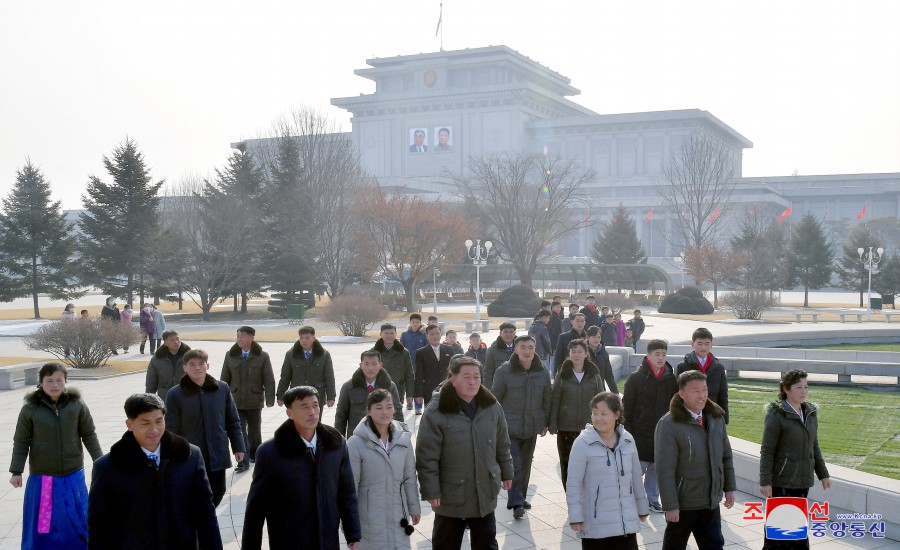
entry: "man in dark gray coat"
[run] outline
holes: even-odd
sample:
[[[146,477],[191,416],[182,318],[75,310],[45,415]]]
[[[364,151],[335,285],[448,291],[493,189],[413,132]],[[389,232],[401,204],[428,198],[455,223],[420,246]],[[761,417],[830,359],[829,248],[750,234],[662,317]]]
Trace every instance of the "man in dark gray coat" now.
[[[654,438],[656,455],[666,459],[655,461],[661,499],[667,523],[662,550],[684,550],[692,533],[699,548],[715,550],[724,546],[719,505],[724,496],[725,508],[733,507],[736,486],[731,447],[727,436],[723,410],[709,399],[705,375],[696,369],[678,375],[678,393],[672,398],[669,411],[657,424]]]
[[[514,480],[508,496],[507,509],[514,509],[514,518],[520,519],[531,506],[526,499],[538,433],[544,437],[548,431],[550,408],[552,399],[550,378],[547,370],[536,354],[534,337],[528,336],[518,336],[515,341],[514,354],[497,371],[491,391],[500,403],[506,417],[514,466]]]
[[[397,337],[397,330],[395,325],[387,323],[380,326],[380,337],[373,349],[380,353],[382,363],[390,378],[396,385],[401,404],[405,397],[408,411],[412,408],[415,390],[415,382],[412,358],[409,351],[405,349],[403,345]]]
[[[296,386],[308,385],[316,388],[320,399],[329,407],[334,406],[336,395],[335,379],[332,359],[330,354],[315,337],[315,328],[305,324],[299,328],[298,333],[299,337],[292,348],[286,352],[284,361],[281,370],[277,393],[278,406],[282,405],[282,397],[289,388]]]
[[[499,326],[500,334],[494,343],[487,349],[484,367],[483,382],[485,387],[489,389],[492,387],[494,373],[502,364],[508,361],[513,352],[513,343],[516,337],[516,328],[514,324],[509,322],[504,322]]]
[[[550,338],[549,323],[552,314],[549,311],[541,310],[529,328],[528,335],[534,339],[535,343],[535,352],[542,362],[545,368],[551,371],[551,380],[553,375],[550,364],[550,358],[552,351],[552,346]]]
[[[156,393],[161,399],[165,400],[166,394],[170,388],[176,385],[184,374],[182,367],[183,355],[189,351],[190,347],[181,342],[179,335],[176,331],[167,331],[162,334],[163,345],[158,348],[150,360],[146,374],[145,389],[146,393]]]
[[[273,407],[275,403],[275,382],[272,364],[269,356],[255,340],[255,329],[249,326],[243,326],[236,330],[236,342],[226,355],[220,379],[230,386],[238,411],[247,451],[243,460],[237,466],[234,472],[238,473],[248,470],[250,462],[255,462],[255,452],[262,442],[261,433],[261,413],[263,406]]]
[[[481,368],[475,359],[459,355],[450,362],[450,379],[440,387],[437,398],[431,400],[419,425],[416,448],[416,462],[422,498],[428,501],[435,513],[432,541],[434,550],[458,550],[461,546],[465,528],[469,528],[472,548],[497,549],[495,511],[500,488],[510,489],[514,471],[505,416],[495,397],[481,383]]]
[[[229,454],[229,440],[233,450],[235,459],[239,464],[245,455],[245,443],[236,406],[229,387],[227,383],[218,381],[207,373],[209,367],[208,356],[203,350],[191,350],[185,354],[183,368],[185,374],[178,385],[170,389],[166,396],[166,428],[200,448],[213,494],[213,503],[217,507],[226,493],[225,470],[232,466]]]

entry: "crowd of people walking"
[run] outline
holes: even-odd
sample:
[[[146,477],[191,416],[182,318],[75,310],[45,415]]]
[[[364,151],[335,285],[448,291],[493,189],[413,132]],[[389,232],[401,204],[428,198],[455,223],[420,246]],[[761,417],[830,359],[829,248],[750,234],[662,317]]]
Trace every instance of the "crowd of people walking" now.
[[[29,469],[24,501],[23,548],[222,548],[215,510],[226,493],[226,471],[236,464],[235,475],[253,469],[243,526],[242,548],[261,548],[265,524],[270,548],[339,548],[341,532],[350,549],[407,549],[426,500],[435,516],[430,540],[434,549],[459,549],[467,530],[473,549],[498,548],[495,511],[501,489],[508,491],[506,506],[518,521],[530,510],[530,479],[537,438],[555,435],[569,524],[586,548],[637,549],[637,534],[650,513],[665,513],[664,550],[684,549],[691,534],[701,549],[723,548],[720,508],[734,505],[735,475],[728,436],[728,385],[724,369],[711,352],[713,335],[703,327],[692,333],[692,351],[674,368],[667,361],[667,342],[649,339],[642,364],[627,379],[620,395],[606,346],[636,346],[646,328],[639,309],[628,322],[590,297],[583,309],[572,303],[563,319],[561,301],[545,302],[525,335],[510,323],[501,323],[496,341],[486,344],[473,332],[465,350],[451,330],[443,334],[436,317],[424,325],[420,314],[411,314],[406,332],[386,322],[374,346],[361,354],[358,369],[337,388],[332,359],[311,326],[302,326],[277,375],[252,326],[239,327],[217,378],[211,374],[208,354],[185,345],[149,304],[140,310],[140,327],[152,353],[142,390],[124,401],[126,434],[103,454],[89,409],[77,390],[67,386],[67,369],[52,362],[40,369],[38,388],[26,396],[15,430],[10,484],[20,488],[27,458]],[[769,405],[765,418],[760,466],[760,492],[765,496],[805,496],[816,475],[826,490],[831,484],[817,441],[817,407],[807,402],[806,372],[794,370],[783,374],[778,399]],[[285,407],[286,419],[264,443],[260,425],[263,407]],[[82,446],[94,460],[90,491],[85,484]],[[323,407],[335,407],[334,426],[322,424]],[[419,417],[415,432],[405,423],[404,408]],[[112,318],[115,301],[104,305],[103,315]],[[67,307],[62,319],[74,318],[74,307]]]

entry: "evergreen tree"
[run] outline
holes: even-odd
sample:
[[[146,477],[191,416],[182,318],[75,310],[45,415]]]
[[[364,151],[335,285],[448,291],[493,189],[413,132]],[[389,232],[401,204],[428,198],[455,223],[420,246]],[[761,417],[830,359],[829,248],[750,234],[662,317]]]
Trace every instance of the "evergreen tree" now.
[[[772,223],[773,213],[754,207],[743,215],[738,221],[737,233],[729,240],[733,254],[743,256],[745,260],[739,268],[735,277],[731,279],[732,283],[748,289],[758,289],[773,292],[783,287],[786,259],[786,232],[783,225]]]
[[[851,229],[841,245],[841,251],[835,261],[835,272],[839,279],[841,288],[859,292],[859,307],[864,307],[864,294],[868,288],[869,275],[866,264],[861,261],[857,249],[863,247],[868,254],[870,246],[877,250],[879,245],[877,236],[871,232],[866,224],[858,224]],[[877,283],[878,274],[873,268],[872,279],[873,286]]]
[[[794,226],[788,249],[787,260],[787,285],[792,286],[798,284],[804,286],[804,307],[808,307],[808,293],[810,288],[820,288],[829,285],[833,271],[834,254],[828,242],[821,222],[812,213],[807,213],[803,218],[800,223]]]
[[[0,219],[1,234],[0,239],[0,255],[7,278],[4,293],[9,299],[30,295],[33,299],[34,319],[40,318],[38,294],[49,294],[53,299],[62,300],[79,295],[73,276],[71,257],[76,249],[71,223],[66,222],[58,201],[52,202],[50,183],[46,181],[40,169],[27,160],[25,166],[18,171],[15,186],[3,200],[4,213]]]
[[[645,252],[637,235],[635,222],[627,213],[624,205],[620,204],[616,209],[608,223],[604,224],[594,241],[591,254],[595,262],[599,264],[637,264],[646,263],[647,259]]]
[[[888,257],[883,258],[879,266],[879,276],[877,279],[873,278],[873,289],[883,296],[892,296],[900,294],[900,254],[895,254]]]
[[[154,245],[158,227],[157,210],[159,201],[157,194],[163,182],[153,183],[143,156],[134,140],[126,138],[123,144],[115,148],[112,157],[103,156],[104,166],[113,179],[113,183],[107,183],[91,174],[86,194],[82,198],[85,211],[80,215],[82,261],[86,280],[108,293],[118,296],[125,296],[129,303],[133,302],[136,276],[147,269],[145,255]],[[176,257],[168,261],[177,261]]]

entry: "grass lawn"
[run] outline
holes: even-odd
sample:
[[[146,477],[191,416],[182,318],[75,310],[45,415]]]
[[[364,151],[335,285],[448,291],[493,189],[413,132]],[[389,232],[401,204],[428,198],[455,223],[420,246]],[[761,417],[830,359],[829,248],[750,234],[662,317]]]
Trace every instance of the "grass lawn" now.
[[[859,388],[818,386],[814,384],[810,387],[810,401],[819,405],[819,446],[827,462],[895,479],[900,479],[900,392]],[[778,386],[776,382],[735,380],[729,383],[729,402],[730,414],[729,435],[757,443],[761,443],[766,404],[776,399]],[[900,346],[895,346],[895,350],[900,351]],[[864,349],[874,349],[871,345]]]

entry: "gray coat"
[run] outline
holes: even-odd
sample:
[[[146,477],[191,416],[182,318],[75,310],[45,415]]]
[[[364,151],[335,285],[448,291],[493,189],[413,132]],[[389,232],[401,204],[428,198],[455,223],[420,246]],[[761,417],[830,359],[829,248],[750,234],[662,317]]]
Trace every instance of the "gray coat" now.
[[[560,431],[579,432],[589,423],[591,414],[590,401],[594,396],[603,391],[603,380],[597,366],[586,360],[584,367],[584,376],[580,383],[575,376],[573,362],[569,359],[565,360],[553,386],[549,422],[549,432],[556,435]]]
[[[227,383],[218,381],[208,374],[200,387],[185,374],[179,384],[168,392],[166,399],[166,429],[186,439],[191,443],[199,447],[208,470],[212,472],[229,469],[232,465],[229,449],[229,440],[234,453],[245,452],[245,443],[237,410]]]
[[[552,347],[549,326],[539,321],[535,321],[529,326],[528,335],[533,337],[536,341],[535,348],[537,356],[542,359],[546,359],[551,355]]]
[[[252,342],[248,358],[243,360],[241,348],[235,343],[226,355],[220,379],[229,385],[237,408],[241,410],[262,409],[264,404],[270,407],[275,405],[275,382],[272,364],[268,353],[264,352],[259,344]]]
[[[549,373],[536,355],[530,368],[525,370],[517,354],[513,354],[508,362],[503,364],[496,373],[491,391],[501,404],[506,417],[508,431],[511,437],[528,438],[541,433],[548,427],[552,395]]]
[[[814,485],[813,473],[820,479],[830,478],[826,465],[819,448],[817,437],[817,405],[805,402],[801,405],[804,416],[803,422],[786,401],[768,403],[760,456],[760,484],[786,488],[808,488]]]
[[[643,485],[640,461],[632,435],[620,424],[616,429],[618,433],[618,442],[611,450],[602,441],[596,430],[591,426],[586,427],[574,442],[569,456],[566,496],[569,523],[583,523],[583,532],[585,538],[604,538],[640,532],[641,524],[639,515],[649,515],[649,502]]]
[[[488,389],[492,388],[494,375],[497,369],[503,364],[508,361],[513,351],[509,351],[505,342],[499,336],[494,343],[486,349],[486,358],[484,363],[483,376],[483,385]]]
[[[175,363],[170,358],[171,354],[165,345],[160,346],[151,358],[148,367],[146,375],[145,386],[147,393],[155,393],[165,401],[168,390],[178,384],[184,374],[182,357],[191,348],[182,342],[177,353]]]
[[[381,358],[384,368],[390,376],[393,382],[396,384],[398,392],[401,396],[414,396],[415,390],[415,383],[413,366],[410,354],[403,346],[399,340],[395,340],[391,348],[386,348],[383,339],[379,339],[376,343],[373,349],[381,354]]]
[[[386,452],[378,437],[363,419],[355,428],[347,443],[358,499],[358,506],[362,537],[359,548],[364,550],[410,548],[410,538],[400,526],[400,519],[421,514],[415,466],[415,458],[409,428],[397,421],[392,422],[392,436],[390,453]]]
[[[336,400],[336,392],[334,372],[332,360],[329,352],[323,348],[319,341],[314,340],[311,359],[307,361],[302,347],[298,341],[293,345],[292,349],[286,352],[280,374],[280,378],[277,390],[277,399],[281,401],[286,391],[292,387],[304,385],[315,387],[318,391],[318,398],[321,403]]]
[[[712,401],[707,401],[702,412],[704,427],[695,421],[684,405],[680,396],[676,394],[671,400],[669,412],[658,422],[655,432],[655,452],[658,457],[666,457],[655,461],[662,507],[666,510],[711,510],[719,507],[724,492],[734,491],[736,486],[731,449],[724,420],[724,411]]]
[[[153,310],[153,317],[155,326],[155,330],[154,337],[157,339],[161,339],[163,334],[166,330],[165,318],[162,312],[155,308]]]
[[[364,375],[361,369],[357,368],[350,380],[342,385],[335,413],[334,427],[342,436],[347,437],[351,436],[356,426],[367,414],[368,389]],[[396,387],[386,371],[382,368],[375,377],[375,389],[384,389],[390,392],[394,406],[394,419],[403,422],[403,412]]]
[[[478,409],[472,420],[461,409],[460,399],[452,383],[444,383],[436,399],[430,401],[419,424],[416,447],[416,463],[423,500],[441,499],[441,505],[434,508],[435,513],[448,517],[463,518],[484,517],[495,510],[502,480],[512,480],[514,476],[513,462],[510,452],[510,442],[504,414],[495,397],[483,385],[474,399]]]

